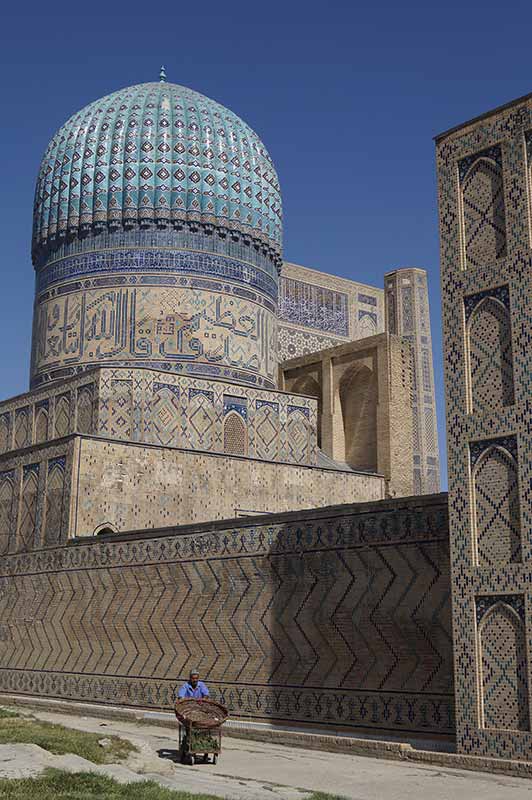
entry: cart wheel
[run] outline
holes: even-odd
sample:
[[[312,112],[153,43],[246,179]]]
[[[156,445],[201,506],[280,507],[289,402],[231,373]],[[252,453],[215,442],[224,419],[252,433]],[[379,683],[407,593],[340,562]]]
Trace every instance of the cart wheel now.
[[[216,764],[217,762],[217,756],[218,758],[217,754],[214,754],[213,757],[213,764]]]

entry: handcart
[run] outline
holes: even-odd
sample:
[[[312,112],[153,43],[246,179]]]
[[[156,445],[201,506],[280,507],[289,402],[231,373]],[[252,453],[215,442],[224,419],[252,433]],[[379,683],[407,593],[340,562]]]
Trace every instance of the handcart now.
[[[198,699],[190,698],[185,698],[176,700],[175,707],[175,713],[179,723],[179,748],[181,763],[192,764],[197,763],[201,760],[207,764],[210,754],[213,758],[212,763],[216,764],[218,756],[221,751],[221,727],[228,717],[228,711],[224,706],[209,698]]]

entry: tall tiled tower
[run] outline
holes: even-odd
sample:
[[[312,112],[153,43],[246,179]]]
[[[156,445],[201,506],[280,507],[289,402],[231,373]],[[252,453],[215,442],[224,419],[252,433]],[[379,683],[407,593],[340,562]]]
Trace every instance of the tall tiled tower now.
[[[414,450],[414,494],[421,494],[438,492],[440,488],[440,475],[431,334],[426,270],[417,268],[402,268],[385,274],[385,290],[386,328],[388,332],[402,336],[411,344],[413,355],[413,428]]]
[[[457,739],[460,750],[478,755],[530,759],[532,754],[530,674],[532,618],[532,544],[530,533],[532,514],[532,366],[531,358],[532,324],[531,187],[532,142],[532,95],[526,96],[437,137],[447,419],[449,466],[449,499],[454,630]]]

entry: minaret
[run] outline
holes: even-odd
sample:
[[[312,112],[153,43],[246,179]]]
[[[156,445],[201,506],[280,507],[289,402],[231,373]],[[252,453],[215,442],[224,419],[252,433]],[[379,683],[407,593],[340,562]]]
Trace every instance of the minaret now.
[[[385,302],[386,328],[388,332],[398,335],[410,342],[413,352],[413,412],[414,462],[414,493],[419,494],[428,494],[440,491],[440,474],[432,350],[429,307],[426,270],[418,268],[401,268],[385,274]]]

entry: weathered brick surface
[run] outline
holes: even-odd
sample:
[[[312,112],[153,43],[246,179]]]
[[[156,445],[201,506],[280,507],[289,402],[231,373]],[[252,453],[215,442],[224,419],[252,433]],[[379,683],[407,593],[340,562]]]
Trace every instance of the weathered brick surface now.
[[[285,361],[280,366],[279,385],[290,391],[315,397],[318,402],[318,444],[327,455],[338,462],[347,462],[352,468],[381,473],[385,476],[387,496],[409,496],[418,492],[414,487],[413,421],[404,410],[412,407],[413,387],[412,364],[412,350],[409,343],[397,336],[384,333]]]
[[[453,733],[452,668],[449,591],[449,549],[446,496],[436,495],[255,518],[72,542],[68,545],[4,557],[0,561],[0,691],[151,708],[170,708],[180,681],[192,666],[198,666],[215,696],[228,706],[234,716],[308,722],[359,728],[445,734]]]

